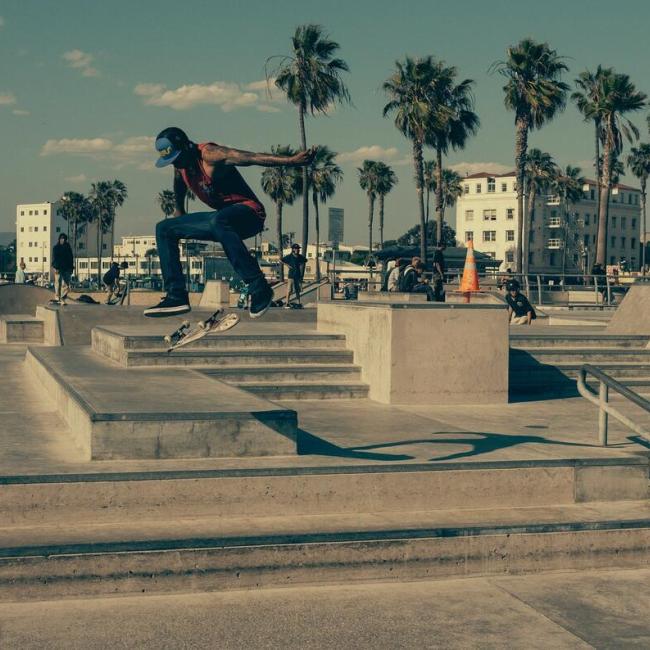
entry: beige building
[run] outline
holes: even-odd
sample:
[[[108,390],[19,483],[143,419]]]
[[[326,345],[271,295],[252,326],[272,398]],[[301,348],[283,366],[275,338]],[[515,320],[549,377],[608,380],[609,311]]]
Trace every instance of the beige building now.
[[[542,196],[537,201],[533,220],[531,224],[528,254],[530,273],[557,273],[563,270],[589,270],[593,264],[596,246],[597,215],[596,186],[595,181],[586,181],[583,200],[570,207],[570,219],[564,220],[559,200],[553,195]],[[463,194],[457,202],[456,233],[461,244],[472,238],[476,249],[502,261],[501,269],[511,268],[515,262],[517,223],[516,178],[514,172],[499,175],[480,172],[463,178]],[[608,264],[618,264],[624,260],[630,269],[638,270],[641,235],[640,190],[620,183],[613,188],[610,196],[607,259]]]

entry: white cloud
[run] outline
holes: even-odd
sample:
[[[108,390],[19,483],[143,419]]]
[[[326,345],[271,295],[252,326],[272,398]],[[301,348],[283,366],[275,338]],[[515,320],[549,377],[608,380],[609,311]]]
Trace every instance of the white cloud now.
[[[86,77],[95,77],[99,76],[98,70],[91,65],[95,57],[91,54],[78,49],[76,49],[64,53],[62,57],[68,64],[71,68],[80,70],[82,75]]]
[[[83,155],[103,153],[113,149],[113,144],[111,140],[104,138],[82,139],[69,139],[65,138],[60,140],[52,139],[48,140],[41,149],[40,156],[46,156],[56,154],[79,154]]]
[[[31,114],[30,111],[29,111],[22,109],[15,109],[13,110],[12,111],[13,115],[20,116],[27,116]]]
[[[83,173],[80,174],[67,177],[65,177],[65,181],[75,184],[78,184],[86,182],[88,180],[87,176]]]
[[[501,174],[513,171],[515,165],[506,165],[496,162],[461,162],[448,166],[453,170],[463,176],[481,172]]]
[[[113,152],[119,155],[127,157],[144,153],[152,155],[154,151],[154,146],[155,138],[150,136],[134,136],[126,139],[121,143],[118,144],[113,148]]]
[[[15,95],[11,92],[0,92],[0,105],[10,105],[15,104],[17,100]]]
[[[275,77],[271,77],[268,81],[265,79],[253,82],[245,85],[246,90],[270,92],[272,95],[274,92],[279,94],[279,90],[275,88]]]
[[[146,105],[164,107],[169,107],[177,111],[186,110],[201,105],[211,105],[218,106],[225,112],[241,108],[254,107],[263,112],[278,112],[278,108],[272,105],[284,101],[283,94],[276,90],[272,92],[273,84],[271,79],[268,88],[266,80],[260,80],[244,85],[232,82],[216,81],[210,84],[190,84],[171,89],[161,83],[141,83],[135,86],[134,94],[143,98]]]
[[[391,161],[399,158],[399,152],[397,148],[393,147],[385,148],[379,145],[361,146],[353,151],[340,153],[337,157],[339,162],[363,163],[363,160],[372,160]]]

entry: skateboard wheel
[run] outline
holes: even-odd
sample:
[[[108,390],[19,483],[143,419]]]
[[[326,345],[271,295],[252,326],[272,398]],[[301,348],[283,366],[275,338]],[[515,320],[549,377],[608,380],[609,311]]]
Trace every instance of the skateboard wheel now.
[[[165,335],[167,336],[164,336],[164,342],[168,344],[171,344],[171,337],[169,335]]]
[[[197,323],[197,327],[201,330],[205,330],[206,328],[206,327],[205,323],[201,321]]]

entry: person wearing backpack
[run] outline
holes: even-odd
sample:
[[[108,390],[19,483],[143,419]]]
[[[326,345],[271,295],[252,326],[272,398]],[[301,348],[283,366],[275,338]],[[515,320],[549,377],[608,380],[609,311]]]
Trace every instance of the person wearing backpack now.
[[[113,298],[119,291],[119,287],[120,267],[117,262],[113,261],[110,266],[108,271],[103,275],[103,282],[106,288],[107,294],[106,304],[110,304]]]
[[[400,286],[400,291],[407,293],[425,293],[427,297],[427,301],[434,301],[435,297],[433,288],[430,285],[422,276],[425,267],[423,262],[419,258],[405,268]]]

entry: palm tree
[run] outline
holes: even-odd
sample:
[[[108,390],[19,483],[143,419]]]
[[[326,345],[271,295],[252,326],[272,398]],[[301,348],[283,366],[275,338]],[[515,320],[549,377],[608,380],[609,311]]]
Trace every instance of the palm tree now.
[[[58,202],[60,203],[59,214],[67,221],[70,231],[70,223],[72,226],[72,248],[74,252],[75,266],[75,277],[78,277],[77,261],[78,253],[78,238],[81,231],[86,227],[85,225],[92,217],[92,213],[90,203],[87,197],[77,192],[71,191],[64,193]]]
[[[420,256],[425,262],[427,253],[426,238],[426,226],[423,191],[424,181],[423,150],[433,113],[432,102],[432,84],[436,77],[435,63],[432,57],[418,58],[414,59],[407,56],[404,61],[396,61],[396,69],[382,87],[389,97],[389,101],[383,108],[384,117],[394,113],[394,123],[397,129],[411,141],[421,234],[420,241]]]
[[[326,113],[336,103],[350,102],[349,92],[342,80],[342,73],[349,70],[347,62],[335,56],[340,47],[338,43],[330,39],[321,26],[312,24],[298,26],[292,38],[292,54],[280,58],[280,63],[274,71],[275,85],[285,93],[289,102],[298,107],[300,139],[302,149],[307,150],[307,143],[305,127],[305,117],[308,112],[312,115]],[[308,171],[305,165],[302,169],[303,195],[302,209],[303,219],[302,248],[307,251],[309,223],[308,188]],[[267,70],[267,79],[271,78]]]
[[[441,203],[440,216],[444,223],[445,211],[447,207],[453,207],[458,199],[463,194],[462,177],[456,172],[450,169],[446,168],[442,170],[442,175]],[[442,231],[436,232],[436,243],[442,240]],[[437,180],[435,190],[437,191]]]
[[[128,195],[128,192],[125,184],[121,181],[116,179],[111,182],[111,189],[112,205],[110,225],[111,231],[111,258],[112,260],[114,247],[116,211],[117,207],[122,206]]]
[[[443,191],[444,185],[442,177],[443,172],[442,157],[448,153],[450,149],[456,150],[464,148],[468,138],[477,131],[480,123],[477,115],[474,111],[474,103],[472,92],[473,80],[466,79],[457,84],[455,83],[458,72],[456,68],[440,61],[433,63],[432,95],[430,99],[432,105],[432,109],[426,136],[426,144],[433,147],[436,152],[436,210],[438,214],[436,233],[436,241],[441,241],[443,220]]]
[[[598,109],[600,116],[603,134],[603,143],[602,180],[600,190],[600,199],[596,258],[596,262],[604,267],[607,260],[607,245],[608,207],[612,181],[613,163],[622,154],[624,143],[624,138],[631,142],[639,137],[638,129],[629,120],[625,114],[643,109],[646,105],[647,94],[637,90],[628,75],[614,72],[603,77],[601,90],[602,94]]]
[[[369,160],[364,160],[361,167],[357,169],[359,176],[359,181],[360,187],[366,191],[368,197],[369,205],[368,227],[369,229],[369,258],[372,254],[373,246],[373,238],[372,234],[374,217],[374,207],[378,189],[379,181],[378,177],[377,162]]]
[[[102,256],[103,236],[108,230],[110,226],[111,216],[111,189],[110,182],[106,181],[100,181],[96,183],[92,183],[89,195],[93,213],[93,221],[97,227],[97,232],[96,239],[98,263],[97,272],[97,278],[98,286],[101,286],[102,266]]]
[[[335,159],[337,154],[331,151],[327,146],[320,145],[315,148],[315,155],[309,171],[309,182],[312,192],[312,199],[315,215],[316,247],[316,279],[320,281],[320,235],[319,202],[324,203],[335,194],[337,184],[343,179],[343,173],[341,169],[336,163]]]
[[[186,212],[189,212],[189,205],[190,201],[192,201],[196,200],[196,196],[191,189],[187,188],[186,191],[186,203],[185,208]]]
[[[646,275],[646,234],[647,230],[646,211],[646,195],[647,181],[650,174],[650,144],[642,143],[637,147],[633,147],[627,158],[627,164],[631,172],[639,179],[641,191],[641,206],[642,222],[643,242],[641,254],[641,263],[642,275]]]
[[[612,68],[604,68],[599,65],[594,73],[587,70],[581,73],[575,81],[578,90],[572,93],[571,97],[585,121],[592,121],[594,125],[594,134],[595,150],[594,165],[597,188],[597,214],[600,214],[600,190],[602,178],[602,159],[600,151],[600,146],[603,139],[602,122],[602,116],[600,110],[600,105],[602,98],[603,78],[614,73]]]
[[[151,248],[146,251],[145,256],[147,258],[148,262],[148,273],[150,279],[152,276],[152,258],[157,256],[158,252],[156,248]]]
[[[426,191],[425,208],[425,224],[428,225],[429,219],[430,197],[430,193],[435,192],[436,182],[436,160],[426,160],[423,165],[423,172],[424,186]]]
[[[524,234],[523,239],[522,257],[523,263],[522,270],[523,274],[528,274],[528,256],[530,241],[530,232],[534,219],[537,196],[546,192],[552,187],[559,174],[559,170],[551,155],[536,148],[527,151],[525,166],[525,188],[527,196],[527,214],[524,212],[525,222],[522,228]]]
[[[175,193],[171,190],[162,190],[157,194],[156,200],[160,207],[164,215],[165,219],[169,218],[174,212],[176,208],[175,197]]]
[[[301,193],[301,177],[297,173],[295,168],[285,166],[267,167],[261,175],[261,183],[263,191],[269,196],[276,206],[276,236],[279,255],[282,259],[283,247],[283,232],[282,223],[284,205],[292,205],[296,198]],[[294,151],[290,146],[282,145],[272,146],[272,153],[277,155],[288,156],[294,155]],[[280,280],[284,281],[284,266],[280,263]]]
[[[504,87],[506,108],[515,112],[515,157],[518,207],[517,258],[517,271],[521,272],[523,268],[523,235],[525,168],[529,131],[539,129],[565,107],[569,86],[560,80],[562,73],[568,69],[556,52],[546,43],[538,43],[528,38],[508,48],[506,60],[497,62],[491,67],[508,79]]]
[[[376,162],[377,188],[377,194],[379,198],[379,221],[380,243],[380,248],[383,249],[384,245],[384,207],[386,195],[391,192],[394,187],[398,182],[398,178],[391,167],[382,162]]]
[[[562,215],[563,243],[562,266],[562,276],[566,271],[566,263],[567,249],[569,245],[568,236],[569,230],[571,226],[576,225],[570,223],[571,216],[570,211],[571,207],[582,199],[584,195],[583,188],[585,182],[585,178],[581,176],[581,168],[567,165],[564,170],[557,170],[557,174],[551,182],[551,186],[560,203]]]

